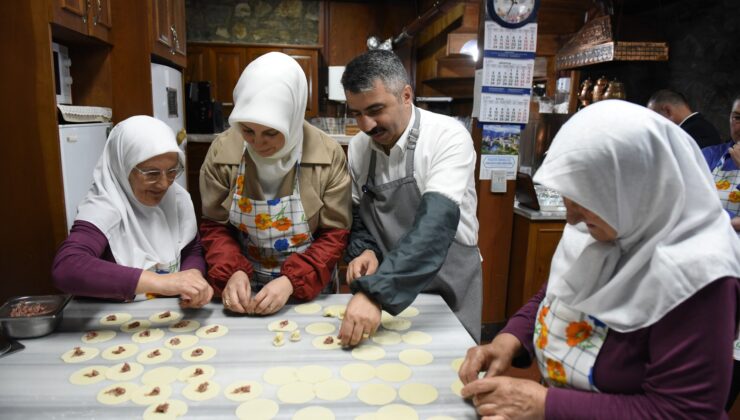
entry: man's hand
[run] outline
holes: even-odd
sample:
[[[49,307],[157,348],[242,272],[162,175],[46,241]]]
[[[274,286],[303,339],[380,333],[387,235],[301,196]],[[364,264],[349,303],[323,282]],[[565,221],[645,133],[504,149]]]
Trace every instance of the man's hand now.
[[[225,308],[238,313],[248,313],[247,310],[251,300],[251,288],[250,281],[246,273],[242,271],[236,271],[229,279],[222,293],[222,298]]]
[[[518,419],[537,420],[545,418],[545,404],[547,389],[543,386],[530,380],[498,376],[500,377],[489,377],[477,380],[462,388],[461,393],[464,398],[472,398],[473,403],[476,407],[478,414],[486,418],[514,420]]]
[[[473,347],[469,349],[459,371],[459,377],[464,384],[468,384],[473,382],[478,379],[479,372],[486,371],[486,377],[490,377],[499,375],[506,371],[511,365],[513,359],[516,354],[521,348],[521,343],[513,334],[503,333],[498,335],[490,344]]]
[[[251,313],[263,315],[268,315],[274,313],[283,308],[289,298],[292,294],[294,289],[290,280],[286,275],[269,281],[256,295],[249,304],[247,308],[247,313]]]
[[[347,284],[349,284],[356,279],[363,276],[374,274],[377,270],[379,263],[374,251],[370,250],[365,250],[357,257],[352,260],[347,266],[346,277]]]
[[[345,314],[340,329],[339,336],[342,346],[354,346],[375,333],[380,323],[381,317],[381,309],[379,305],[373,301],[362,292],[357,292],[351,299],[347,306]]]

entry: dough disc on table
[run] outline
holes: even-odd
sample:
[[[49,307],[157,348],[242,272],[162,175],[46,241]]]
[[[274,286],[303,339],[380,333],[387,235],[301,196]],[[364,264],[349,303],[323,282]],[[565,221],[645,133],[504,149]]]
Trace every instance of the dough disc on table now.
[[[452,383],[450,388],[454,394],[461,397],[461,390],[464,386],[461,380],[458,378]]]
[[[87,366],[76,371],[69,377],[69,382],[76,385],[84,385],[95,384],[107,378],[105,374],[108,368],[106,366],[98,365],[94,365],[90,366]]]
[[[419,313],[419,309],[415,307],[411,306],[408,307],[396,316],[401,317],[407,318],[414,317],[416,317]]]
[[[464,361],[464,358],[456,358],[451,362],[451,366],[452,368],[455,372],[459,372],[461,366]]]
[[[199,338],[197,336],[188,334],[174,336],[166,340],[164,344],[167,348],[178,350],[186,349],[195,345],[199,342]],[[180,343],[175,344],[177,341]]]
[[[102,316],[99,321],[100,324],[109,326],[112,325],[120,325],[127,322],[132,318],[132,314],[119,312],[117,313],[109,313]],[[107,320],[109,317],[116,319]]]
[[[335,325],[325,322],[317,322],[309,324],[305,327],[305,331],[310,334],[315,335],[328,335],[334,332],[336,329]]]
[[[414,408],[405,405],[399,404],[391,404],[386,406],[379,409],[376,413],[376,420],[418,420],[418,414]]]
[[[346,311],[346,305],[337,304],[339,305],[332,305],[328,306],[324,309],[323,316],[326,317],[332,317],[340,319],[343,319]]]
[[[80,347],[82,346],[70,349],[61,355],[61,359],[66,363],[79,363],[84,362],[90,360],[94,358],[99,354],[99,349],[92,347]],[[78,350],[83,354],[74,355]]]
[[[147,372],[142,376],[141,380],[143,384],[170,384],[176,381],[178,377],[180,370],[179,368],[168,366],[156,368]]]
[[[226,326],[219,324],[210,324],[212,325],[207,325],[200,328],[196,331],[196,336],[209,339],[222,337],[228,333],[228,329]]]
[[[199,364],[197,365],[192,365],[181,369],[177,377],[178,381],[186,382],[209,379],[215,374],[215,369],[212,365]],[[199,368],[202,372],[201,374],[196,374]]]
[[[165,335],[164,331],[158,328],[152,329],[147,329],[137,332],[132,335],[132,341],[139,343],[147,343],[159,340]]]
[[[311,383],[317,383],[322,382],[332,377],[332,371],[328,368],[323,366],[317,365],[308,365],[302,367],[297,370],[296,375],[298,380],[302,382]]]
[[[224,394],[227,399],[234,401],[240,402],[252,400],[259,397],[263,391],[262,385],[255,381],[240,381],[231,384],[225,388]],[[249,387],[247,392],[245,387]]]
[[[437,400],[438,396],[438,390],[433,386],[428,384],[418,383],[408,383],[401,386],[399,390],[399,397],[405,402],[416,405],[424,405],[429,404]]]
[[[122,383],[115,383],[105,387],[97,393],[97,401],[102,404],[111,405],[121,404],[131,399],[132,395],[138,387],[136,383],[124,382]],[[123,392],[116,396],[115,390],[118,389]]]
[[[131,333],[136,333],[149,328],[151,326],[151,322],[147,320],[137,319],[135,320],[131,320],[121,325],[121,331]]]
[[[432,342],[432,337],[431,335],[421,331],[410,331],[402,335],[402,340],[406,343],[410,345],[424,345]]]
[[[133,362],[122,362],[117,364],[110,367],[106,372],[106,377],[111,380],[118,381],[126,381],[131,380],[137,377],[143,373],[144,368],[141,364]],[[128,364],[128,371],[123,371],[126,364]]]
[[[208,346],[199,346],[191,348],[184,350],[181,354],[181,356],[184,360],[192,362],[200,362],[208,360],[215,356],[217,352],[215,348]],[[198,350],[202,350],[202,354],[199,354]]]
[[[282,319],[271,322],[268,326],[268,330],[275,332],[291,332],[298,328],[297,323],[290,320]]]
[[[382,325],[385,329],[398,331],[402,331],[406,330],[410,328],[412,323],[409,319],[403,318],[392,318],[392,319],[381,321]]]
[[[257,399],[245,402],[239,405],[236,410],[236,414],[239,419],[248,420],[269,420],[275,417],[279,410],[279,406],[275,401],[264,399]]]
[[[146,350],[140,353],[137,357],[137,362],[147,365],[162,363],[168,361],[172,356],[172,351],[166,348],[162,347],[157,347]]]
[[[412,374],[412,370],[408,366],[398,363],[389,363],[378,366],[376,369],[376,373],[377,377],[385,381],[390,382],[402,382],[410,378]]]
[[[220,388],[219,384],[209,379],[210,380],[197,380],[188,382],[188,383],[182,391],[182,395],[188,399],[194,401],[203,401],[216,397],[220,392]]]
[[[131,399],[135,404],[142,405],[149,405],[162,402],[166,400],[171,396],[172,392],[170,385],[162,383],[160,384],[146,384],[138,387],[132,394]]]
[[[371,412],[373,413],[364,413],[354,417],[354,420],[377,420],[377,416],[375,412]]]
[[[425,350],[419,349],[407,349],[399,352],[399,360],[404,363],[409,365],[416,366],[426,365],[431,364],[434,358],[433,355],[429,352]]]
[[[316,303],[304,303],[306,304],[301,304],[294,307],[294,311],[300,314],[312,314],[317,313],[322,310],[320,309],[322,308],[320,304]]]
[[[319,336],[315,337],[312,341],[312,345],[316,348],[321,350],[325,350],[340,349],[341,347],[341,343],[339,339],[335,336],[329,335]]]
[[[159,403],[150,405],[145,411],[143,416],[143,420],[156,420],[173,419],[185,415],[189,409],[187,405],[184,401],[170,399]],[[166,413],[157,413],[156,410],[161,404],[167,404]]]
[[[397,332],[385,330],[378,330],[371,338],[373,342],[382,345],[394,345],[400,343],[402,340],[401,335]]]
[[[351,386],[345,381],[338,379],[329,379],[315,385],[315,391],[316,397],[323,400],[334,401],[344,399],[353,392]]]
[[[324,420],[334,420],[335,416],[333,412],[329,409],[324,407],[318,406],[310,406],[302,409],[296,412],[292,418],[292,420],[315,420],[319,419]]]
[[[354,358],[359,360],[368,361],[378,360],[385,357],[385,350],[380,347],[373,345],[365,344],[361,344],[361,345],[353,349],[351,353]]]
[[[272,385],[282,385],[298,381],[297,380],[297,370],[292,367],[282,366],[270,368],[266,371],[263,376],[264,381]]]
[[[117,333],[111,330],[90,330],[81,338],[82,342],[89,344],[102,343],[110,340],[115,337]],[[88,335],[95,335],[94,337],[88,338]]]
[[[181,320],[169,326],[169,331],[176,333],[184,333],[191,332],[197,330],[200,326],[200,322],[193,320]]]
[[[426,419],[427,420],[457,420],[453,417],[444,415],[436,415],[438,416],[433,416]]]
[[[386,405],[396,399],[396,390],[392,387],[388,385],[380,383],[373,383],[364,385],[358,389],[357,394],[358,399],[364,403],[371,405]]]
[[[281,386],[277,392],[277,397],[281,402],[289,404],[302,404],[312,400],[315,398],[314,385],[309,383],[297,382],[293,382]]]
[[[352,363],[343,366],[340,370],[340,376],[346,380],[352,382],[364,382],[376,377],[376,368],[370,364],[364,363]]]
[[[139,349],[137,345],[130,343],[124,344],[111,346],[104,350],[102,354],[102,358],[109,360],[120,360],[128,358],[133,356],[137,353]]]
[[[176,311],[161,311],[150,316],[149,321],[160,324],[172,322],[176,322],[183,318],[183,314]]]

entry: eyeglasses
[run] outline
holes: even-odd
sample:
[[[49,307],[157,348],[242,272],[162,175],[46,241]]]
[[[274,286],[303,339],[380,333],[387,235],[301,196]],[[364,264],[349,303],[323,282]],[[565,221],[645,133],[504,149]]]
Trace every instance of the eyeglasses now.
[[[178,165],[177,167],[165,170],[147,170],[145,171],[137,167],[133,168],[142,175],[145,183],[149,184],[153,184],[158,183],[163,173],[169,183],[174,182],[175,179],[183,173],[184,169],[183,165]]]

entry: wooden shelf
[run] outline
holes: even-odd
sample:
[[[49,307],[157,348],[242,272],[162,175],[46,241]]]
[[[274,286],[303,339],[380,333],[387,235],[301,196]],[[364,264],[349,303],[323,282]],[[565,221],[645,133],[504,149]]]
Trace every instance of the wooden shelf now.
[[[474,77],[437,77],[430,79],[424,80],[423,83],[438,91],[446,96],[449,96],[455,99],[473,99],[474,81]]]

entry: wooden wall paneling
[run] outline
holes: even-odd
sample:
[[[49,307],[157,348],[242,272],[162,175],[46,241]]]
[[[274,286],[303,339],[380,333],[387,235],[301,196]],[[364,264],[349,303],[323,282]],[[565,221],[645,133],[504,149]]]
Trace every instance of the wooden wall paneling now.
[[[212,85],[212,93],[214,100],[222,102],[224,107],[224,117],[227,118],[233,108],[233,90],[243,70],[246,66],[248,62],[246,49],[243,47],[230,47],[221,46],[213,48],[215,67],[215,76]]]
[[[87,0],[51,0],[53,22],[81,33],[87,33],[87,17],[88,13],[87,4]]]
[[[374,18],[377,11],[378,2],[362,2],[364,3],[330,1],[328,5],[329,11],[328,26],[329,26],[327,39],[328,49],[326,60],[329,66],[344,66],[353,58],[366,50],[366,40],[370,35],[383,36],[383,34],[377,33],[377,23]]]
[[[437,78],[437,59],[447,56],[447,35],[452,31],[460,27],[462,23],[465,9],[464,4],[460,4],[455,7],[420,31],[416,38],[417,50],[416,89],[418,96],[448,96],[441,90],[435,89],[432,85],[424,84],[423,81]],[[432,2],[427,1],[420,6],[421,12],[425,11],[432,6]]]
[[[188,46],[187,65],[185,72],[185,82],[196,81],[213,81],[215,72],[215,62],[213,56],[213,50],[210,48],[199,46],[194,46]]]
[[[110,48],[106,46],[87,46],[85,47],[70,48],[70,58],[73,64],[70,69],[72,78],[76,82],[72,84],[72,96],[74,105],[113,107],[112,82],[112,74]]]
[[[0,66],[0,88],[4,97],[11,98],[0,103],[0,122],[3,127],[5,141],[0,142],[0,161],[4,176],[0,177],[0,188],[6,201],[0,208],[0,217],[5,221],[0,229],[4,242],[0,258],[0,266],[5,280],[0,283],[0,301],[15,295],[54,293],[50,275],[50,269],[57,247],[66,236],[66,224],[59,157],[59,142],[54,91],[50,24],[52,10],[49,2],[45,1],[0,2],[0,50],[16,64]]]
[[[318,115],[319,102],[318,81],[318,55],[318,50],[314,49],[313,50],[307,49],[286,48],[282,51],[296,60],[300,65],[307,77],[308,95],[308,102],[306,110],[306,117],[313,117]]]

